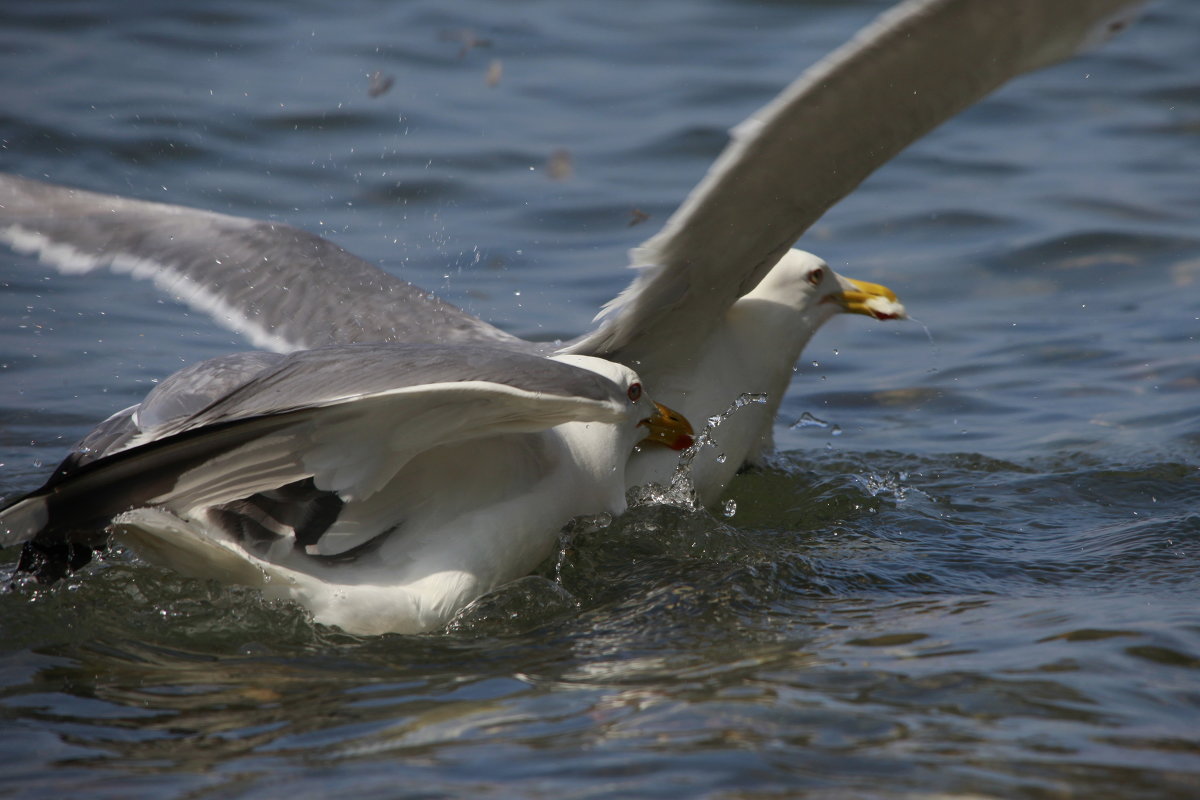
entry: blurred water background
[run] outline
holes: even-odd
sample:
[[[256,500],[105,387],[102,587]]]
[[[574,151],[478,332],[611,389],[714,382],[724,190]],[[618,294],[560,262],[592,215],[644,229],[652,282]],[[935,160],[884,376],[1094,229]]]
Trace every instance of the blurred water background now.
[[[777,426],[777,463],[735,481],[733,515],[639,507],[607,527],[577,531],[540,573],[495,593],[436,636],[356,638],[309,623],[297,609],[263,602],[252,592],[183,579],[119,551],[52,590],[19,585],[0,598],[0,797],[387,798],[859,797],[1188,798],[1200,795],[1200,70],[1200,4],[1159,0],[1131,31],[1091,55],[1019,80],[916,144],[825,217],[801,242],[846,274],[895,288],[919,324],[834,319],[805,352]],[[724,145],[727,130],[888,5],[880,1],[670,0],[608,3],[258,0],[158,3],[115,0],[11,2],[0,5],[0,170],[101,191],[286,222],[312,231],[521,335],[547,339],[576,335],[626,282],[625,251],[655,231]],[[0,496],[34,489],[75,438],[183,364],[246,347],[236,336],[141,283],[105,273],[65,278],[9,251],[0,255]]]

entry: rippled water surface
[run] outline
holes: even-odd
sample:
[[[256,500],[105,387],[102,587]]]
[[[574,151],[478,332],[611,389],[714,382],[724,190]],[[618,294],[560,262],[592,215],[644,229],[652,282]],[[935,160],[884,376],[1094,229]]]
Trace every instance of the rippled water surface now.
[[[778,462],[733,483],[734,515],[642,506],[606,527],[579,527],[542,571],[486,598],[443,633],[354,639],[244,590],[185,580],[120,550],[55,589],[18,586],[0,595],[0,795],[15,797],[713,797],[1193,797],[1200,794],[1200,229],[1200,5],[1160,0],[1134,29],[1098,52],[1018,81],[916,144],[830,213],[801,241],[847,274],[894,287],[920,324],[835,319],[805,352],[777,428]],[[708,166],[732,126],[887,4],[667,0],[655,3],[216,2],[171,4],[49,0],[0,6],[0,169],[84,187],[301,225],[522,335],[551,339],[584,331],[597,307],[625,284],[624,251],[654,231]],[[32,490],[73,439],[183,364],[245,346],[234,335],[139,283],[106,274],[64,278],[7,251],[0,258],[0,495]],[[368,74],[392,78],[390,90],[370,98]]]

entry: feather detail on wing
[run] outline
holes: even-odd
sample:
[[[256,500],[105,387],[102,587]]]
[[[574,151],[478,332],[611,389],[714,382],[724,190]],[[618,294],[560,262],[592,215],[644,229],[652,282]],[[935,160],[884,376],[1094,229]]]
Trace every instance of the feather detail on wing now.
[[[143,506],[164,506],[183,514],[275,492],[333,492],[341,503],[368,499],[417,455],[472,440],[542,431],[567,421],[617,421],[625,411],[625,395],[611,380],[568,364],[503,349],[423,345],[347,345],[266,358],[266,367],[233,381],[228,376],[256,361],[240,356],[209,360],[163,382],[141,407],[112,418],[121,432],[106,451],[67,461],[42,488],[0,512],[0,538],[6,546],[23,541],[47,528],[80,529],[101,526],[120,512]],[[209,398],[199,392],[205,374],[224,374],[227,381]],[[329,499],[305,512],[328,515],[335,504]],[[154,425],[139,429],[134,423],[144,408]],[[186,402],[172,403],[174,395],[187,393]],[[168,405],[179,413],[159,413]]]
[[[631,284],[596,316],[601,326],[563,351],[608,357],[632,365],[666,356],[672,342],[686,342],[757,285],[807,228],[877,169],[925,133],[1017,75],[1064,59],[1126,25],[1143,0],[1017,0],[989,3],[976,0],[912,0],[887,11],[848,42],[807,70],[776,98],[733,130],[730,143],[659,233],[631,252],[631,267],[638,272]]]
[[[82,273],[102,268],[153,281],[160,290],[211,316],[216,322],[246,336],[255,347],[282,352],[353,342],[472,343],[525,347],[525,343],[425,291],[388,274],[325,239],[290,226],[57,186],[10,175],[0,175],[0,239],[19,251],[33,254],[65,273]]]

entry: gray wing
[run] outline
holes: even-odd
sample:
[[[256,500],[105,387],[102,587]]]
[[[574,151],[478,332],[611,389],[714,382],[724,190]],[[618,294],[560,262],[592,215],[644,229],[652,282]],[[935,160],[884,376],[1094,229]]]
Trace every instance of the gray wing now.
[[[523,342],[425,291],[392,276],[322,238],[293,227],[164,204],[134,200],[53,185],[11,175],[0,175],[0,239],[22,252],[32,253],[66,273],[86,272],[103,267],[153,281],[159,288],[242,334],[255,346],[280,353],[338,343],[379,342],[490,343],[523,346]]]
[[[560,362],[506,348],[473,345],[365,344],[333,345],[284,355],[258,352],[228,354],[190,365],[163,380],[140,404],[115,414],[90,433],[75,449],[87,454],[82,460],[72,453],[71,470],[95,458],[187,431],[236,421],[346,403],[411,388],[454,383],[483,383],[552,398],[591,403],[620,403],[623,396],[614,383],[601,375]]]
[[[180,425],[227,394],[241,387],[258,376],[267,374],[285,359],[284,355],[264,352],[248,352],[221,356],[188,366],[159,383],[143,402],[116,413],[98,425],[78,442],[57,468],[49,483],[63,479],[90,462],[128,448],[139,438],[154,438],[153,431],[167,431],[174,425]]]
[[[632,252],[632,265],[640,274],[597,318],[604,320],[597,330],[568,346],[566,351],[611,357],[632,365],[668,352],[672,342],[688,341],[757,284],[806,229],[875,170],[928,131],[1018,74],[1057,62],[1116,33],[1128,23],[1144,0],[909,0],[882,15],[847,43],[808,70],[776,99],[733,130],[731,142],[660,232]]]
[[[0,511],[0,545],[6,546],[63,531],[93,532],[119,513],[133,508],[175,503],[187,508],[216,506],[261,496],[279,503],[285,494],[304,494],[304,506],[320,518],[322,531],[332,523],[344,497],[369,498],[415,455],[443,446],[500,434],[537,432],[572,420],[616,421],[627,404],[622,389],[603,376],[560,362],[505,349],[473,346],[397,345],[340,345],[267,358],[223,357],[189,367],[165,381],[140,405],[101,424],[94,443],[112,439],[108,450],[60,467],[44,486]],[[215,376],[212,396],[205,395],[205,375]],[[156,423],[152,428],[139,422],[142,415]],[[123,435],[109,438],[109,425]]]

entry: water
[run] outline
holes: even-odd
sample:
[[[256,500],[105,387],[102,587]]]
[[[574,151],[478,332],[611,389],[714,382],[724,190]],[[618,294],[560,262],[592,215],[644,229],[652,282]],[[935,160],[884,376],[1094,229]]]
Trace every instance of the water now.
[[[1200,241],[1196,237],[1200,190],[1200,7],[1185,0],[1159,0],[1136,27],[1095,54],[1020,80],[912,147],[821,221],[803,242],[848,275],[889,285],[925,325],[835,319],[806,351],[775,431],[781,454],[771,469],[739,476],[729,493],[734,515],[654,506],[579,525],[542,571],[488,598],[443,634],[359,639],[309,624],[296,609],[261,602],[252,592],[185,580],[121,552],[53,590],[22,586],[0,596],[0,795],[16,797],[627,797],[1192,797],[1200,793],[1200,457]],[[886,4],[666,0],[656,4],[211,2],[200,4],[8,2],[0,14],[0,170],[304,226],[524,336],[573,336],[624,283],[623,252],[651,233],[703,172],[733,125]],[[125,277],[51,275],[23,256],[0,255],[0,495],[33,489],[73,439],[183,364],[243,346],[235,336]],[[390,91],[369,98],[373,72],[393,77]]]

